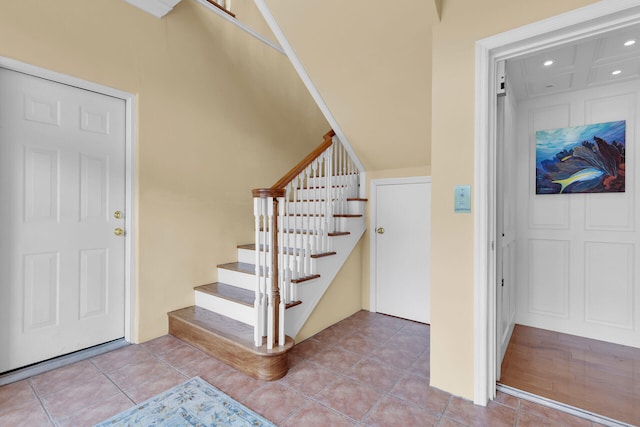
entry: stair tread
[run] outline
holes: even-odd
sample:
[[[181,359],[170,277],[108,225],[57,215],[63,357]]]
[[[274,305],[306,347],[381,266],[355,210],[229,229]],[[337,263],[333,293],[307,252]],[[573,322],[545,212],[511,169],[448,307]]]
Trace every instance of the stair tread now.
[[[328,236],[332,237],[337,236],[343,236],[352,234],[349,232],[331,232],[333,233],[328,233]]]
[[[322,252],[314,254],[311,255],[311,258],[319,258],[334,255],[336,255],[336,252],[332,251],[328,252]],[[254,244],[247,244],[245,245],[240,245],[237,247],[243,249],[248,250],[254,250],[255,252],[256,245]],[[289,248],[288,250],[289,254],[293,254],[293,249]]]
[[[254,348],[253,335],[253,327],[246,324],[197,306],[192,306],[170,312],[168,316],[173,316],[210,332],[225,336],[246,347]]]
[[[302,301],[298,301],[300,300],[296,301],[293,301],[286,304],[286,309],[288,309],[296,306],[302,304]]]
[[[368,199],[366,198],[347,198],[347,201],[357,201],[368,202]]]
[[[236,271],[249,274],[255,274],[255,265],[247,263],[239,262],[232,262],[230,263],[220,264],[216,266],[219,268]]]
[[[270,351],[264,343],[261,347],[254,347],[253,327],[243,323],[200,307],[195,306],[191,306],[167,313],[169,317],[173,317],[207,332],[208,333],[217,335],[245,348],[248,351],[255,354],[270,355],[275,355],[289,350],[293,345],[293,340],[289,337],[286,338],[286,343],[284,347],[275,346]]]
[[[324,186],[315,186],[301,187],[297,187],[297,190],[309,190],[324,189],[328,187]],[[332,185],[331,188],[346,188],[349,186],[345,184],[342,185]]]
[[[359,218],[364,216],[361,214],[334,214],[333,216],[337,218]]]
[[[204,293],[222,298],[252,307],[255,299],[255,292],[235,286],[219,282],[208,284],[199,286],[193,289]]]
[[[322,275],[316,274],[308,276],[307,276],[296,279],[291,279],[291,283],[296,283],[294,284],[300,283],[318,278],[322,277],[320,276]]]

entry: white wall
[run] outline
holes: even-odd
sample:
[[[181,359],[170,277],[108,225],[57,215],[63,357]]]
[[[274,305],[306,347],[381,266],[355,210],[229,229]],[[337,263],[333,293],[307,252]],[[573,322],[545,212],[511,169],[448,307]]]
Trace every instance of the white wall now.
[[[640,233],[638,229],[640,211],[636,194],[639,190],[636,171],[640,150],[636,150],[636,138],[638,134],[637,103],[640,91],[637,82],[589,89],[572,93],[528,100],[518,104],[517,203],[517,323],[636,347],[640,347],[640,284],[635,266],[640,265]],[[535,131],[540,130],[583,125],[618,120],[626,120],[626,193],[535,195]]]

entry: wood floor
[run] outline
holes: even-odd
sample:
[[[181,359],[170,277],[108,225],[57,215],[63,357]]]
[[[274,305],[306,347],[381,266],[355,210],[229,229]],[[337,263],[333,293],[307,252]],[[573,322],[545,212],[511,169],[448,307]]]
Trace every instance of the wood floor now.
[[[499,383],[506,385],[634,425],[640,425],[640,349],[613,344],[520,325],[516,325],[502,364],[502,375]]]

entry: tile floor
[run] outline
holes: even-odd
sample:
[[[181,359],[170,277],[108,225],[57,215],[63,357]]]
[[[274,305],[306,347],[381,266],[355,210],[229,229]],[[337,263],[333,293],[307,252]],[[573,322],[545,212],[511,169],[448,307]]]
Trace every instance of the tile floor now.
[[[36,376],[26,380],[0,387],[0,426],[90,426],[197,375],[280,426],[310,427],[369,426],[437,426],[444,427],[469,426],[595,426],[591,422],[503,394],[486,407],[475,406],[470,402],[429,386],[429,326],[379,314],[361,311],[298,345],[290,353],[291,370],[283,379],[273,382],[264,382],[253,379],[171,336],[164,336],[143,344],[130,346]]]

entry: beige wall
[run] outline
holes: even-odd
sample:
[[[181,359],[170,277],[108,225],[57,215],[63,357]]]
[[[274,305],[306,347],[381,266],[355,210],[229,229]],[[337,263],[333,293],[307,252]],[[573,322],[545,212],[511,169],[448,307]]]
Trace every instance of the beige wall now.
[[[363,251],[363,238],[357,244],[336,276],[303,327],[295,338],[296,343],[310,337],[341,320],[362,309],[362,278],[360,269]]]
[[[420,167],[430,164],[431,72],[431,24],[438,20],[436,2],[415,0],[387,3],[389,7],[380,7],[367,0],[309,0],[292,2],[287,0],[266,0],[285,35],[353,148],[368,171]]]
[[[191,0],[184,0],[162,21],[120,0],[64,0],[52,1],[22,0],[2,2],[0,17],[0,55],[133,93],[137,96],[137,284],[137,341],[144,341],[167,332],[167,311],[193,304],[193,286],[216,280],[216,264],[236,260],[235,245],[252,242],[252,214],[250,189],[260,186],[269,186],[317,145],[329,127],[298,78],[286,57],[261,43]],[[260,32],[269,33],[265,23]]]
[[[474,227],[472,214],[453,214],[453,187],[458,184],[474,184],[474,95],[475,41],[594,2],[590,0],[551,1],[533,2],[502,0],[485,0],[472,2],[465,0],[443,0],[441,22],[433,27],[433,97],[432,164],[433,194],[432,210],[431,345],[431,385],[468,398],[473,398],[474,288]]]

